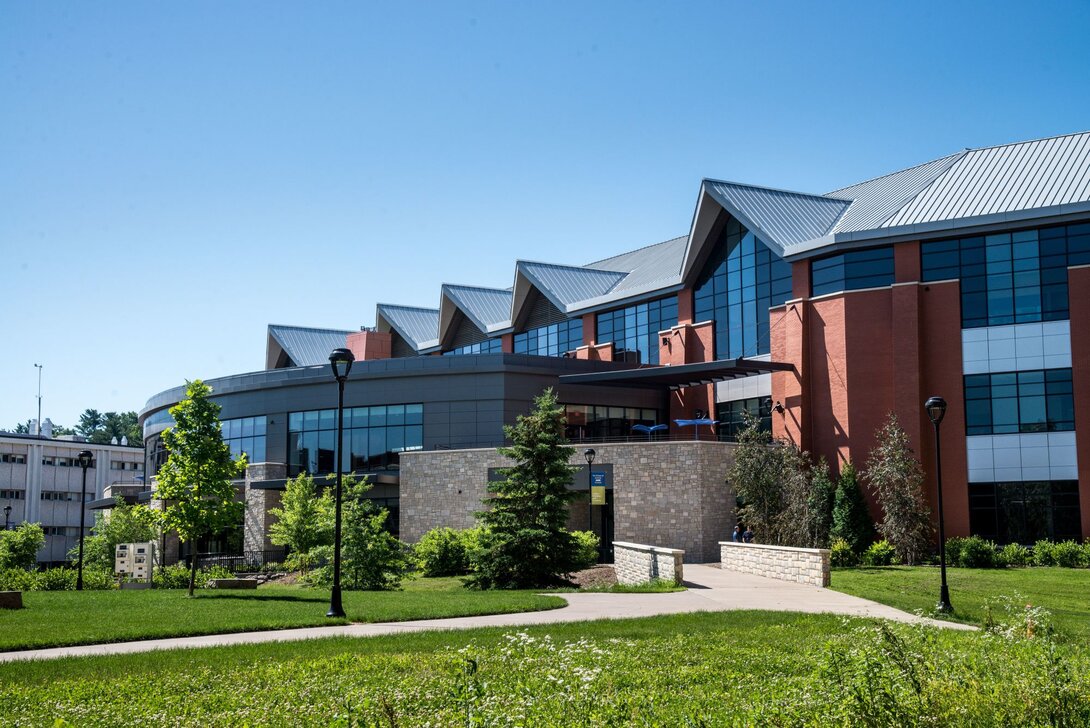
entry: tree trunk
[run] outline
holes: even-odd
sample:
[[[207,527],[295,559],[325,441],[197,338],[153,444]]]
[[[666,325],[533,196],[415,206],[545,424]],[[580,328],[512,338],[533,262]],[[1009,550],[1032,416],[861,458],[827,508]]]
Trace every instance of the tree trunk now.
[[[188,589],[188,597],[194,597],[195,580],[197,567],[197,548],[198,540],[194,538],[193,545],[193,549],[191,555],[191,562],[190,577]]]

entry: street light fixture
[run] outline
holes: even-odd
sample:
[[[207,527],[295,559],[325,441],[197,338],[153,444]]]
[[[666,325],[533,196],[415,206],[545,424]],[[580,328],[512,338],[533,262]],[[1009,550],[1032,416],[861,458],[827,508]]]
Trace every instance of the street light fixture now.
[[[86,492],[86,487],[87,471],[93,461],[93,453],[87,449],[79,452],[78,457],[78,461],[82,469],[82,481],[81,498],[79,510],[79,539],[78,568],[76,586],[76,590],[81,591],[83,588],[83,568]]]
[[[12,510],[12,506],[7,505],[3,507],[5,518],[5,530],[10,530],[10,514]]]
[[[593,532],[593,516],[592,475],[591,468],[597,454],[593,448],[587,448],[584,452],[584,457],[588,466],[588,531]]]
[[[334,547],[334,568],[330,607],[326,616],[332,618],[342,618],[346,616],[342,606],[341,583],[341,523],[342,501],[343,439],[344,385],[355,359],[352,351],[346,348],[337,348],[332,351],[329,357],[331,368],[338,385],[338,407],[336,461],[335,522]]]
[[[940,598],[937,609],[942,612],[952,612],[952,607],[949,596],[946,572],[945,539],[942,484],[941,455],[940,425],[946,413],[947,403],[942,397],[932,396],[925,402],[924,407],[934,427],[935,434],[937,497],[939,528],[939,548],[941,579]]]

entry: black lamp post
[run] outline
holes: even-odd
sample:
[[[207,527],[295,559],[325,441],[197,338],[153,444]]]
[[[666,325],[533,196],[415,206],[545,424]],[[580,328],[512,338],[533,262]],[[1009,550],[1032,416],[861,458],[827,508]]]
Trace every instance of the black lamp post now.
[[[939,529],[939,548],[941,579],[940,597],[937,609],[942,612],[952,612],[952,606],[950,601],[946,573],[945,542],[942,484],[940,425],[947,408],[947,402],[941,397],[933,396],[926,401],[924,405],[935,431],[936,465],[937,498]]]
[[[584,457],[588,465],[588,531],[593,532],[593,508],[592,485],[593,480],[592,476],[591,467],[594,461],[596,454],[595,450],[591,448],[587,448],[584,452]]]
[[[10,530],[10,514],[12,510],[12,506],[7,505],[3,508],[5,516],[5,530]]]
[[[351,350],[344,348],[337,348],[330,354],[329,359],[334,376],[338,384],[338,417],[337,424],[335,518],[334,551],[334,568],[330,607],[326,617],[341,618],[346,616],[342,606],[341,583],[341,530],[343,450],[343,405],[344,385],[354,361],[354,356]]]
[[[77,575],[76,590],[83,590],[83,565],[86,495],[86,481],[87,471],[93,461],[93,455],[91,451],[87,450],[79,451],[78,457],[78,461],[82,469],[82,481],[81,498],[79,510],[79,536],[78,569]]]

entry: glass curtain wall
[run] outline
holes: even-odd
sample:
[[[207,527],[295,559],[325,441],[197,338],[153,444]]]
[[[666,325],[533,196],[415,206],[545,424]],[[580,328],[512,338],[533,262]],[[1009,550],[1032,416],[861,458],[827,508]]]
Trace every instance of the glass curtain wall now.
[[[397,468],[400,452],[422,449],[422,404],[402,404],[366,407],[344,408],[344,433],[345,455],[342,466],[346,472],[365,472]],[[336,470],[335,450],[336,445],[337,409],[289,413],[289,474],[294,475],[304,471],[322,477]]]
[[[1003,544],[1012,543],[1033,544],[1039,539],[1064,540],[1079,540],[1081,533],[1078,481],[1029,481],[1025,482],[969,483],[969,512],[971,533]]]
[[[714,321],[716,359],[768,354],[770,349],[769,328],[769,308],[783,303],[791,297],[791,267],[735,219],[730,218],[694,290],[694,307],[695,321]]]
[[[266,462],[266,425],[267,419],[264,415],[244,418],[230,419],[221,421],[221,431],[224,442],[228,444],[233,458],[237,458],[244,452],[247,456],[248,463]]]
[[[851,251],[811,261],[811,287],[813,296],[819,296],[831,293],[889,286],[894,283],[894,257],[892,246],[865,250]]]
[[[470,355],[477,354],[498,353],[502,353],[502,340],[498,338],[492,338],[473,344],[464,345],[442,353],[446,356],[455,355]]]
[[[597,314],[597,340],[599,344],[614,343],[614,360],[640,364],[659,364],[659,332],[677,325],[677,299],[675,295],[604,313]]]
[[[645,438],[644,434],[632,431],[632,426],[638,424],[650,426],[661,423],[658,419],[659,413],[656,409],[591,405],[565,404],[566,437],[571,440],[577,440],[636,437]]]
[[[581,318],[575,318],[564,322],[535,328],[514,335],[513,347],[514,353],[558,357],[583,345],[583,330]]]
[[[746,428],[744,415],[747,414],[759,420],[761,430],[772,432],[772,399],[768,396],[716,403],[716,418],[719,422],[716,428],[719,439],[725,441],[736,441],[740,432]]]

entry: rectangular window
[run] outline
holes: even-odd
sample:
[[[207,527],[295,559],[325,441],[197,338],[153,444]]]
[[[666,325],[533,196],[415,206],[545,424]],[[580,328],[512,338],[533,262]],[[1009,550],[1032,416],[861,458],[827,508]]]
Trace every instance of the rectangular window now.
[[[964,376],[966,419],[966,435],[977,435],[1071,431],[1075,429],[1071,368],[969,375]]]
[[[0,500],[21,500],[25,499],[25,491],[23,490],[5,489],[7,490],[0,490]]]
[[[1069,319],[1067,279],[1067,267],[1090,262],[1086,230],[1089,226],[1081,224],[930,242],[921,244],[922,281],[960,280],[963,328]]]
[[[466,345],[447,351],[443,352],[443,355],[466,355],[496,353],[502,353],[502,340],[499,338],[492,338],[484,341],[473,344]]]
[[[812,295],[817,296],[844,291],[890,286],[894,281],[894,259],[892,246],[863,250],[851,251],[813,260],[811,264],[811,281]]]
[[[566,436],[569,440],[575,441],[604,440],[608,439],[625,441],[631,439],[642,440],[647,438],[647,433],[632,430],[634,425],[653,426],[660,423],[658,410],[646,408],[616,407],[593,405],[565,404]]]
[[[515,334],[513,344],[514,353],[544,356],[559,357],[583,345],[582,318],[574,318],[561,323],[539,327]]]
[[[0,456],[0,462],[15,464],[25,464],[26,460],[26,455],[24,454],[5,453]]]
[[[1041,539],[1062,540],[1079,540],[1081,535],[1078,486],[1077,481],[1029,481],[1025,482],[973,483],[968,484],[969,498],[970,532],[1001,544],[1010,543],[1031,544]]]
[[[234,459],[245,453],[249,464],[264,462],[266,458],[266,435],[267,421],[265,416],[230,419],[221,421],[221,433],[224,441],[228,446]]]
[[[660,341],[658,334],[677,325],[677,296],[671,296],[624,308],[598,314],[596,320],[598,344],[614,343],[614,360],[642,364],[658,364]]]
[[[761,430],[772,432],[772,402],[770,397],[760,397],[716,403],[716,418],[719,422],[716,428],[719,439],[732,442],[737,440],[738,435],[745,427],[745,415],[747,414],[759,420]]]
[[[423,405],[413,404],[344,408],[344,433],[345,455],[342,462],[346,470],[360,472],[398,468],[400,452],[423,449],[422,425]],[[289,414],[288,452],[290,476],[306,471],[317,476],[325,476],[336,469],[336,409]]]

